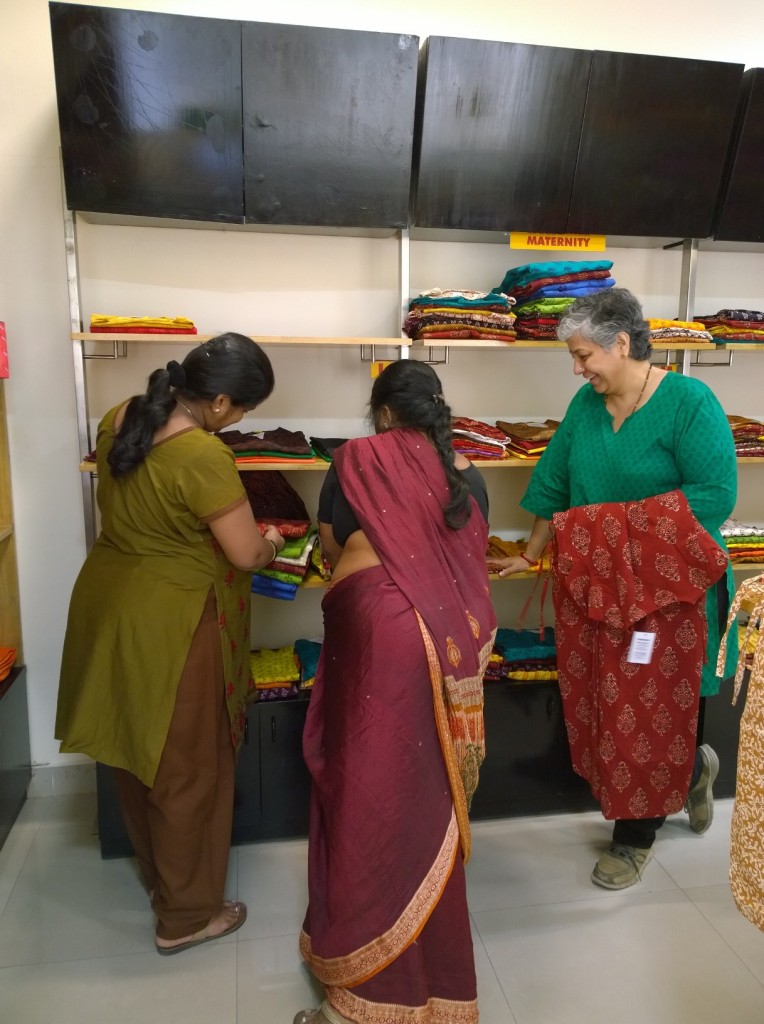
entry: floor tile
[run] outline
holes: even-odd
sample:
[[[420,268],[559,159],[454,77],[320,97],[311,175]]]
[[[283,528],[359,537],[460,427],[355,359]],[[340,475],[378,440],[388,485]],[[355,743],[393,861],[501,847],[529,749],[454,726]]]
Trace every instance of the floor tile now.
[[[9,1024],[165,1024],[237,1024],[236,995],[236,944],[211,943],[171,958],[161,958],[154,952],[130,956],[111,956],[39,965],[0,968],[0,1019]],[[254,1021],[254,1015],[241,1020]]]
[[[731,1020],[738,1024],[760,1024],[764,1017],[764,988],[682,891],[644,892],[637,894],[615,893],[604,899],[473,913],[473,918],[518,1024],[605,1024],[615,1019],[621,1024],[714,1024]]]
[[[304,919],[308,901],[307,878],[307,842],[302,840],[245,845],[238,848],[238,898],[244,900],[248,907],[248,918],[240,933],[242,940],[271,936],[299,934]]]
[[[13,829],[9,834],[0,852],[0,915],[1,915],[13,890],[27,855],[34,841],[35,833],[34,829],[18,830]]]
[[[606,848],[612,833],[612,823],[605,821],[600,814],[586,813],[578,815],[504,819],[496,822],[483,822],[473,826],[473,853],[467,868],[468,901],[472,911],[480,911],[529,905],[606,898],[610,893],[593,885],[590,876],[600,852]],[[676,884],[660,865],[654,863],[645,875],[642,885],[651,892],[676,888]]]
[[[97,834],[97,811],[96,796],[93,792],[84,794],[66,794],[54,797],[41,797],[27,798],[14,825],[15,830],[34,828],[48,828],[65,827],[69,829],[79,826],[91,834]]]
[[[295,933],[266,939],[239,940],[237,945],[238,959],[238,1019],[241,1023],[260,1021],[269,1024],[290,1024],[299,1009],[319,1006],[322,998],[321,989],[301,960],[298,948],[299,934]]]
[[[92,837],[83,838],[80,830],[59,828],[49,831],[38,829],[0,919],[0,966],[30,963],[42,963],[153,950],[154,919],[132,861],[125,859],[104,861],[100,857],[97,840]]]
[[[689,829],[687,816],[683,814],[670,817],[659,832],[655,847],[655,858],[680,888],[722,884],[727,881],[729,870],[731,816],[734,801],[729,799],[715,801],[714,820],[708,832],[698,836]]]
[[[697,908],[759,980],[764,985],[764,933],[744,916],[737,908],[728,884],[687,889],[687,895]],[[761,1013],[764,1021],[764,1006]]]
[[[480,1019],[480,1024],[516,1024],[516,1020],[511,1011],[494,969],[477,930],[473,923],[472,932],[477,982],[478,1004]]]

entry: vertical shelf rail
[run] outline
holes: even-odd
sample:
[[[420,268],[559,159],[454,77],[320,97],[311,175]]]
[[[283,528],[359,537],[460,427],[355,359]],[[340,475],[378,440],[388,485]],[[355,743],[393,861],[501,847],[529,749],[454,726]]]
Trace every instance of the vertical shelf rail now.
[[[682,245],[682,259],[678,319],[682,321],[690,321],[694,310],[695,300],[699,241],[697,238],[684,238]],[[690,350],[685,350],[683,354],[682,373],[690,374],[691,358]]]
[[[399,257],[398,264],[399,276],[398,285],[399,295],[398,316],[399,320],[397,330],[403,339],[404,335],[402,326],[408,313],[410,286],[410,237],[408,228],[402,228],[399,233]],[[399,358],[405,359],[409,357],[409,347],[401,346],[399,350]]]
[[[61,187],[68,294],[69,298],[70,333],[82,333],[82,327],[75,213],[69,210],[67,205],[62,163],[61,166]],[[75,391],[80,461],[92,450],[85,373],[84,341],[72,341]],[[92,473],[81,473],[81,481],[87,550],[91,548],[95,540],[95,483]]]

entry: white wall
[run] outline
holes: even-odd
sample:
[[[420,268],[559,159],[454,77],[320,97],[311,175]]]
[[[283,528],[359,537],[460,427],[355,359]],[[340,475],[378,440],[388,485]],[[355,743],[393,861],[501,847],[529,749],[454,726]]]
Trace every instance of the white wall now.
[[[46,0],[3,0],[3,44],[0,50],[0,108],[3,112],[3,155],[0,165],[0,313],[8,328],[12,380],[6,383],[17,530],[24,642],[29,680],[33,759],[39,764],[71,764],[78,760],[59,756],[52,734],[59,660],[69,591],[85,554],[64,257],[55,95]],[[246,333],[395,335],[398,331],[395,240],[276,235],[227,230],[118,228],[79,223],[84,318],[92,312],[185,314],[196,320],[202,333],[234,328]],[[409,33],[448,35],[717,59],[764,67],[764,5],[758,0],[732,0],[723,7],[684,0],[644,0],[624,12],[622,4],[596,7],[555,0],[536,5],[480,0],[390,0],[386,3],[293,0],[289,5],[254,4],[249,0],[184,0],[178,2],[110,0],[105,6]],[[458,412],[479,417],[561,415],[574,387],[565,353],[454,353],[441,373],[447,395]],[[276,353],[278,388],[257,422],[292,424],[327,433],[360,419],[368,393],[368,370],[359,364],[357,349]],[[498,283],[507,267],[533,258],[495,245],[412,242],[412,289],[441,286],[485,288]],[[764,256],[705,254],[700,261],[696,312],[712,312],[728,303],[764,309]],[[676,251],[612,250],[616,279],[642,297],[648,315],[676,316],[680,258]],[[126,363],[91,366],[93,416],[142,385],[148,372],[178,352],[176,348],[143,350],[135,346]],[[760,357],[742,354],[733,368],[700,371],[730,411],[762,416]],[[490,484],[496,515],[512,517],[526,471],[493,473]],[[259,599],[254,610],[261,630],[281,642],[285,607]],[[764,505],[760,479],[743,469],[747,516]],[[318,617],[319,595],[302,594],[308,620]],[[520,592],[506,584],[500,602]]]

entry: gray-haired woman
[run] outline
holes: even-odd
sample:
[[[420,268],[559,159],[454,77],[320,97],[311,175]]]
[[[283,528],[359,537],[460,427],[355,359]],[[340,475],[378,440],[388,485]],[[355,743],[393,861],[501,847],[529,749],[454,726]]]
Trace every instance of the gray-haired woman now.
[[[680,491],[695,521],[723,548],[719,527],[734,509],[737,483],[736,457],[730,427],[719,402],[704,382],[651,365],[649,331],[639,302],[627,289],[615,288],[576,299],[561,320],[557,335],[566,342],[573,360],[573,372],[587,383],[572,399],[563,421],[536,468],[521,505],[536,517],[524,557],[488,561],[490,568],[504,576],[524,570],[539,559],[551,536],[554,515],[606,503],[631,503]],[[611,845],[599,858],[591,880],[602,887],[620,890],[637,882],[650,859],[656,832],[670,812],[685,803],[693,832],[705,833],[712,820],[712,784],[718,772],[718,757],[707,744],[697,748],[691,773],[693,743],[690,739],[683,794],[660,804],[665,813],[617,817],[603,809],[607,817],[616,817]],[[699,682],[701,696],[719,692],[714,672],[725,608],[733,588],[729,563],[719,585],[709,587],[705,599],[707,632],[706,659]],[[649,738],[656,712],[645,690],[643,701],[631,682],[632,668],[623,661],[614,686],[629,694],[628,710],[616,732],[617,742],[628,736]],[[609,736],[598,738],[595,757],[607,759]],[[570,720],[565,709],[571,747],[583,723]],[[650,745],[641,742],[637,757],[650,759]],[[638,775],[640,767],[634,764],[621,775]],[[560,579],[560,564],[554,563],[555,583]],[[596,721],[585,726],[595,735],[598,727]],[[734,664],[734,651],[729,659],[730,673]]]

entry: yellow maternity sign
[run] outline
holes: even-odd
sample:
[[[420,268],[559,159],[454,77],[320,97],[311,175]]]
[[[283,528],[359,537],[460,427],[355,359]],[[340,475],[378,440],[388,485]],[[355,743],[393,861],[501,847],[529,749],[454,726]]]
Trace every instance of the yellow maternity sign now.
[[[581,252],[599,252],[606,250],[606,235],[594,235],[522,232],[510,232],[509,239],[510,248],[528,250],[561,250]]]

